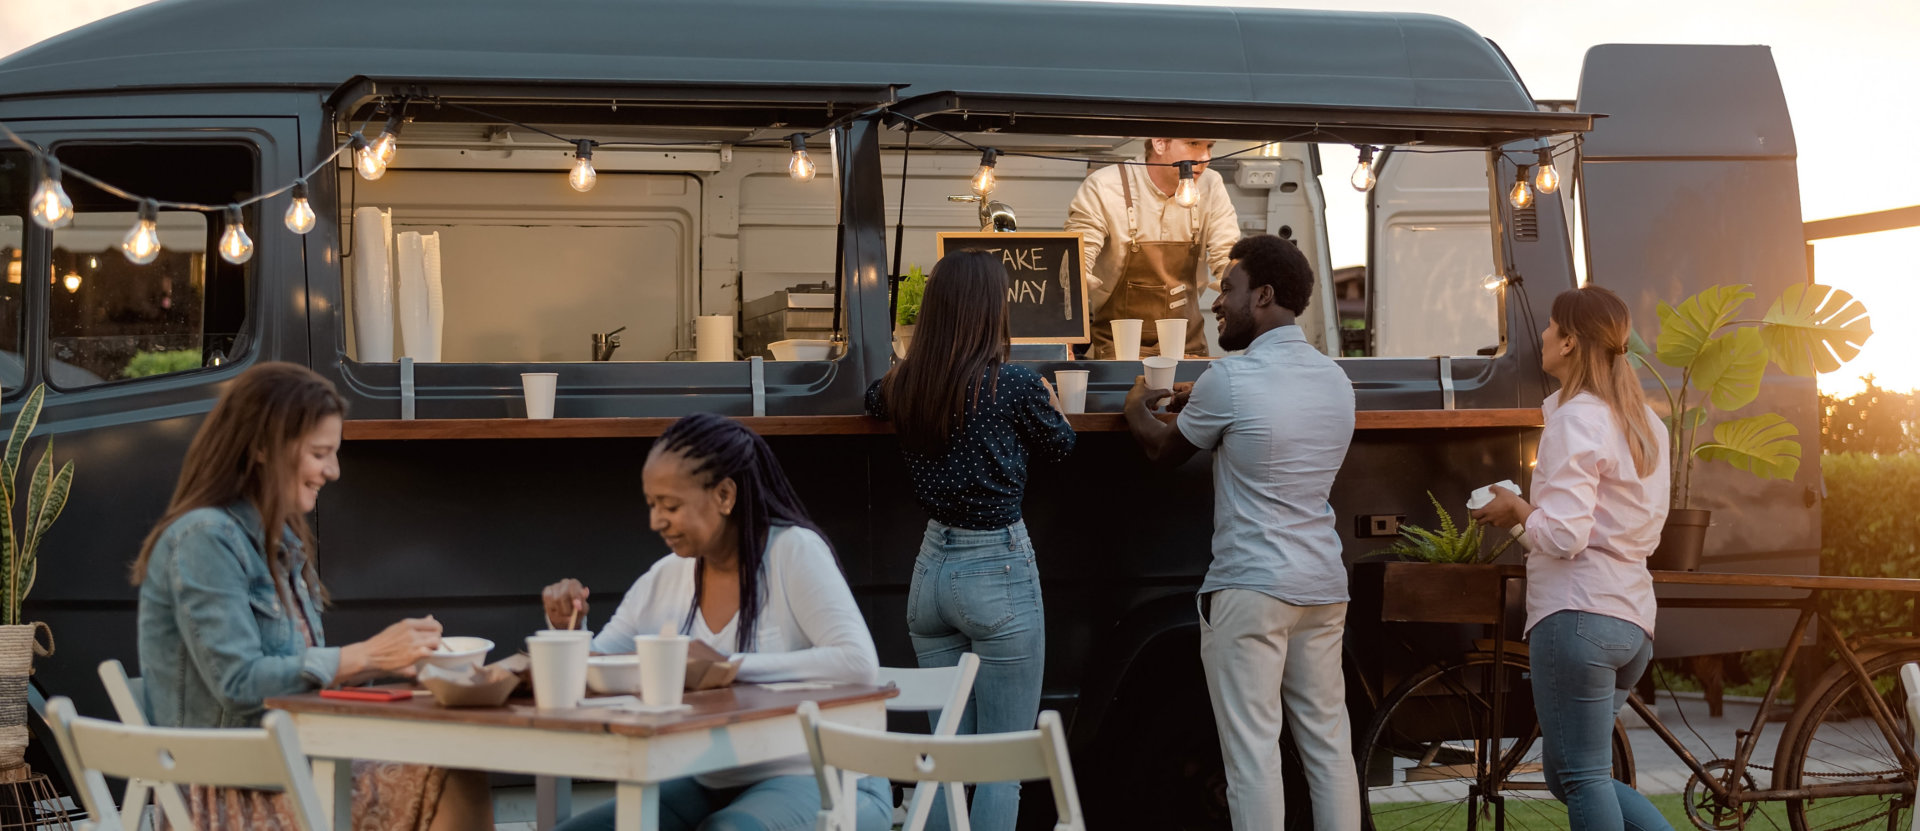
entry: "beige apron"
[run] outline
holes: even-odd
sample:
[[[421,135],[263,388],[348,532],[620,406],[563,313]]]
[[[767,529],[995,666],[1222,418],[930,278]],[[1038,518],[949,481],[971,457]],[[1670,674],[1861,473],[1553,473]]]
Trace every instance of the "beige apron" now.
[[[1203,256],[1200,211],[1189,207],[1191,241],[1139,242],[1138,215],[1132,196],[1130,171],[1122,169],[1121,176],[1127,219],[1128,250],[1113,290],[1093,319],[1091,358],[1112,359],[1114,355],[1111,321],[1118,319],[1142,319],[1141,357],[1159,355],[1156,320],[1170,318],[1187,319],[1185,355],[1206,356],[1207,346],[1199,309],[1199,293],[1193,283]]]

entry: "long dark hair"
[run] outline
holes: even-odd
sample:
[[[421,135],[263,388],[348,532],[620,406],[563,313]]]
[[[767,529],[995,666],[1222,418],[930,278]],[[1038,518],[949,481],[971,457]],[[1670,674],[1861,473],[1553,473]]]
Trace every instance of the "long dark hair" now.
[[[736,636],[738,651],[752,651],[755,646],[755,630],[764,599],[763,579],[766,547],[773,525],[805,528],[827,539],[808,514],[770,448],[763,439],[742,424],[716,414],[704,413],[680,418],[655,442],[650,454],[675,453],[687,462],[688,472],[709,489],[730,478],[738,492],[731,518],[738,530],[739,618]],[[704,568],[695,568],[694,601],[680,631],[690,635],[700,605]]]
[[[280,591],[290,591],[285,554],[281,549],[281,529],[291,528],[306,554],[303,576],[323,603],[327,595],[317,576],[315,545],[306,518],[291,499],[287,483],[297,462],[297,443],[327,416],[344,416],[347,404],[329,381],[302,365],[268,361],[242,372],[216,403],[190,445],[168,510],[144,542],[130,573],[134,585],[144,582],[153,548],[167,527],[186,513],[204,507],[223,507],[246,499],[261,515],[262,552]]]
[[[998,254],[978,249],[963,249],[939,259],[927,281],[918,322],[906,356],[883,380],[882,394],[888,415],[904,447],[921,451],[941,450],[963,423],[967,413],[977,404],[983,391],[990,399],[997,393],[998,367],[1008,360],[1010,350],[1006,270]]]
[[[1623,430],[1638,476],[1650,475],[1658,461],[1656,433],[1648,415],[1643,389],[1629,361],[1628,342],[1632,330],[1628,306],[1613,292],[1603,287],[1591,285],[1559,293],[1551,306],[1550,317],[1563,334],[1576,337],[1565,382],[1558,396],[1562,403],[1583,392],[1590,392],[1607,404],[1617,426]]]

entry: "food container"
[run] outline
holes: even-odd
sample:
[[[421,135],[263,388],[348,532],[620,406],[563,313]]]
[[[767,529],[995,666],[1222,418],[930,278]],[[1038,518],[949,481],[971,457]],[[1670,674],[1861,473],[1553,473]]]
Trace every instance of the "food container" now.
[[[494,642],[483,638],[455,636],[441,638],[444,650],[431,653],[421,662],[443,669],[455,669],[461,667],[478,667],[483,664],[487,655],[494,647]]]
[[[637,694],[640,688],[640,672],[637,654],[616,654],[589,656],[587,671],[587,685],[590,692],[601,695],[624,694]]]
[[[775,361],[817,361],[828,360],[833,345],[830,340],[802,339],[790,339],[769,343],[768,348]]]
[[[503,705],[522,681],[515,668],[524,668],[525,661],[522,657],[517,663],[512,659],[481,668],[462,667],[458,675],[442,675],[439,670],[428,670],[420,681],[432,695],[436,703],[443,707],[495,707]]]

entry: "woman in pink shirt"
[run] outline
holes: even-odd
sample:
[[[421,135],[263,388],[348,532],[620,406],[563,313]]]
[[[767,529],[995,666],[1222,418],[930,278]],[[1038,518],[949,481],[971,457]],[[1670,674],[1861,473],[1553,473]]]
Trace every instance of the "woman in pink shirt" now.
[[[1478,520],[1511,530],[1527,550],[1527,627],[1534,698],[1543,738],[1547,782],[1551,791],[1567,805],[1572,831],[1671,831],[1671,826],[1643,795],[1612,778],[1611,733],[1616,714],[1651,660],[1656,602],[1646,560],[1657,544],[1669,505],[1668,445],[1656,414],[1648,407],[1626,352],[1631,326],[1625,302],[1607,289],[1590,286],[1562,293],[1555,299],[1543,338],[1542,368],[1560,381],[1560,390],[1544,401],[1545,423],[1532,482],[1533,504],[1499,487],[1494,501],[1473,515]]]

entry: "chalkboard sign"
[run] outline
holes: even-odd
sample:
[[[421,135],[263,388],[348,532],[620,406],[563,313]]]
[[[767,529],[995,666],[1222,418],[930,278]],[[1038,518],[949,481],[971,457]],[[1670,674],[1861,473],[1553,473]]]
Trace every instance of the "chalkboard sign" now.
[[[949,250],[982,249],[1000,256],[1009,274],[1009,321],[1013,343],[1088,343],[1090,332],[1086,275],[1081,234],[1064,232],[950,232],[938,234],[938,254],[943,257]]]

